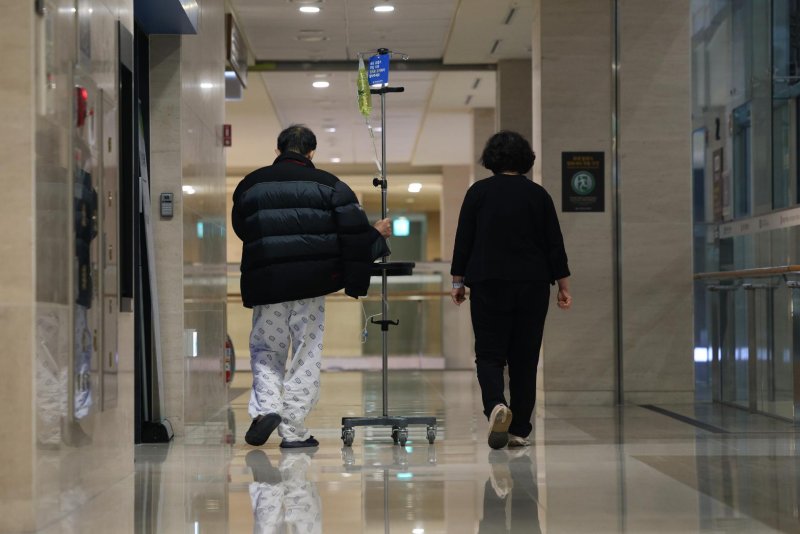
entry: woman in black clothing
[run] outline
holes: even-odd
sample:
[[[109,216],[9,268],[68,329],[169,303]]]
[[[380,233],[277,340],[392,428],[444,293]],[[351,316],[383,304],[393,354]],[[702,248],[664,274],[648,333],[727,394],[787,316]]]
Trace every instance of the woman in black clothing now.
[[[481,157],[481,163],[495,175],[472,184],[466,195],[460,213],[451,269],[453,279],[452,300],[459,305],[465,300],[465,285],[471,288],[470,304],[475,341],[477,371],[485,414],[489,420],[489,445],[496,449],[506,446],[526,446],[532,427],[530,422],[535,402],[536,374],[551,285],[558,282],[557,305],[563,309],[569,309],[572,301],[569,291],[567,258],[554,204],[546,190],[523,175],[533,167],[535,156],[527,140],[516,132],[500,131],[488,140]],[[506,402],[504,391],[504,366],[509,365],[510,404]]]

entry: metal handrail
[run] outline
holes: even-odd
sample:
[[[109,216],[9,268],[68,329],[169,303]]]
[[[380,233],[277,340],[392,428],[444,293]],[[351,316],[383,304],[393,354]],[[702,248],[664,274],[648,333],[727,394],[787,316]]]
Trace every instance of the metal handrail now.
[[[437,291],[422,292],[420,291],[398,291],[396,292],[390,292],[388,296],[393,300],[401,301],[430,300],[451,296],[451,292]],[[336,301],[350,301],[357,302],[352,298],[347,296],[342,292],[337,292],[327,296],[326,299],[332,299]],[[241,293],[227,293],[227,300],[230,302],[236,302],[241,301]],[[381,301],[381,295],[369,295],[358,298],[362,301]]]
[[[756,268],[737,270],[700,273],[695,274],[693,278],[698,281],[705,280],[720,280],[741,279],[767,277],[790,274],[800,274],[800,265],[788,265],[784,266]]]

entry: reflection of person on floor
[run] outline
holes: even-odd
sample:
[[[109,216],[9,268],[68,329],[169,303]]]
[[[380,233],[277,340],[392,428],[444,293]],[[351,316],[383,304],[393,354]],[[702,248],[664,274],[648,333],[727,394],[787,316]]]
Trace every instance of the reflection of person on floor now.
[[[322,532],[322,519],[321,500],[314,482],[307,479],[306,472],[311,463],[312,455],[302,452],[289,452],[283,454],[278,468],[273,467],[264,450],[251,450],[246,457],[246,462],[253,472],[254,482],[250,484],[249,491],[254,514],[254,534],[266,534],[292,532],[298,532],[313,534]]]
[[[78,170],[74,190],[74,216],[76,269],[75,276],[76,299],[74,325],[75,331],[74,338],[75,354],[74,415],[77,420],[87,416],[92,405],[91,376],[91,368],[93,337],[89,324],[89,311],[92,305],[93,293],[91,243],[97,236],[97,214],[98,204],[97,191],[93,188],[91,174],[83,170]]]
[[[492,472],[485,485],[483,516],[479,528],[479,534],[511,533],[516,534],[541,534],[538,513],[538,491],[529,449],[515,450],[492,451],[489,456]]]

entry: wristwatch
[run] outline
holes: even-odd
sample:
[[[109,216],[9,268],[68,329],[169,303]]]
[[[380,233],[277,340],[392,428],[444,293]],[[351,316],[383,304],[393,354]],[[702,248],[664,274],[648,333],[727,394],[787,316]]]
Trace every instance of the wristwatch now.
[[[455,289],[460,289],[464,287],[464,283],[462,282],[453,282],[452,284],[452,288]]]

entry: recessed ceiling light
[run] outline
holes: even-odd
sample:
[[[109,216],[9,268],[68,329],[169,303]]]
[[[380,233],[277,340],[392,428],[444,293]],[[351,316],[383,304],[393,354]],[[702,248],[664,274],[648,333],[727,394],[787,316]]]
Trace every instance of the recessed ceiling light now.
[[[320,8],[315,6],[301,6],[299,9],[300,12],[305,13],[318,13],[320,12]]]
[[[323,42],[328,40],[328,37],[323,35],[315,35],[313,34],[309,35],[301,34],[296,37],[296,40],[304,42]]]
[[[382,13],[386,13],[393,12],[395,8],[391,5],[378,5],[373,8],[374,12]]]
[[[341,162],[341,158],[337,157],[332,157],[331,160],[332,163],[339,163]]]
[[[411,193],[417,193],[421,191],[422,185],[419,183],[410,183],[408,187],[408,191]]]
[[[314,81],[311,85],[315,88],[328,88],[331,84],[327,81]]]
[[[334,127],[326,127],[324,130],[325,132],[330,133],[334,133],[336,132],[336,128]]]
[[[188,195],[192,195],[196,193],[196,189],[189,185],[185,185],[183,186],[182,187],[182,191]]]
[[[199,86],[203,89],[211,89],[214,87],[213,83],[207,82],[202,82]]]

